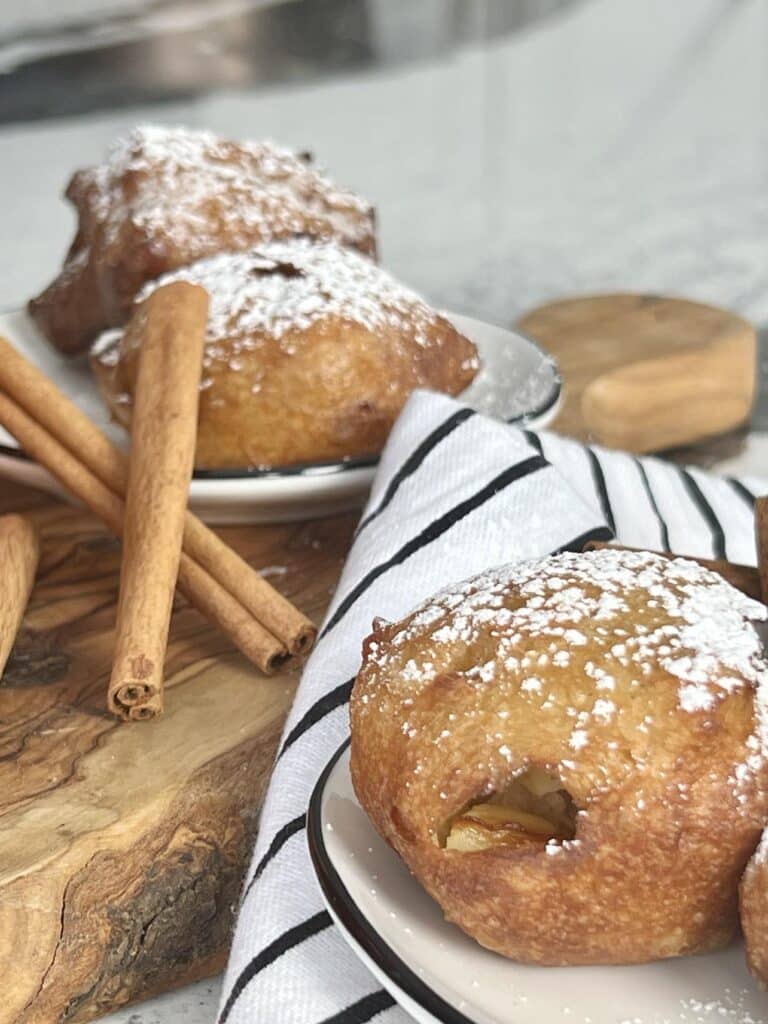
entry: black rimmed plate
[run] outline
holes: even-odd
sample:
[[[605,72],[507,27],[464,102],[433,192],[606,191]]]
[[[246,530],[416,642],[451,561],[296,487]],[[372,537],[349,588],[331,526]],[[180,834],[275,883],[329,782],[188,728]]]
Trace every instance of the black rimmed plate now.
[[[268,522],[315,517],[362,506],[371,484],[378,459],[372,458],[313,463],[297,466],[196,472],[191,487],[190,506],[199,515],[210,522]],[[464,316],[448,314],[453,323],[477,345],[483,365],[479,375],[459,398],[480,411],[507,421],[522,421],[533,427],[542,427],[552,420],[557,410],[562,386],[555,363],[535,342],[517,333]],[[118,443],[124,443],[124,431],[110,420],[84,356],[73,359],[64,357],[51,348],[24,310],[0,315],[0,333],[8,338]],[[57,493],[62,493],[50,474],[20,451],[15,441],[0,428],[0,475]]]
[[[402,862],[377,834],[354,796],[349,769],[349,748],[346,742],[328,763],[313,792],[308,815],[308,839],[313,865],[326,905],[349,945],[395,999],[421,1024],[681,1024],[767,1024],[768,997],[748,975],[740,942],[723,952],[630,967],[544,968],[513,963],[482,948],[445,920],[439,908],[411,876]]]

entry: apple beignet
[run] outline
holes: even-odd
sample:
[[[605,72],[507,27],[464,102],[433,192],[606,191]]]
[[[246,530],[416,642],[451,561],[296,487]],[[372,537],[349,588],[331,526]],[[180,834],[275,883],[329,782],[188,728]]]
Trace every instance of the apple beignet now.
[[[52,343],[65,353],[83,351],[103,328],[124,324],[131,311],[134,297],[145,282],[217,252],[244,250],[268,240],[301,234],[321,238],[332,238],[374,256],[375,250],[373,207],[350,191],[341,189],[309,165],[307,160],[271,143],[225,141],[208,132],[142,125],[114,144],[105,163],[74,173],[65,194],[76,208],[79,227],[60,273],[41,295],[29,301],[29,312]]]
[[[762,647],[749,620],[766,618],[766,609],[696,563],[647,553],[608,549],[501,567],[444,591],[399,623],[379,624],[366,640],[351,703],[351,768],[356,794],[377,828],[452,921],[488,948],[520,961],[552,965],[632,963],[710,950],[727,942],[736,930],[738,879],[760,836],[766,810],[764,743],[758,686],[767,676]]]
[[[475,377],[478,361],[475,346],[442,317],[365,256],[336,244],[299,238],[269,243],[242,254],[219,254],[146,285],[125,331],[109,332],[93,347],[92,364],[103,395],[117,418],[127,426],[145,320],[141,302],[158,286],[181,279],[204,286],[211,296],[200,398],[196,466],[202,468],[286,465],[378,453],[410,392],[422,386],[456,395]]]
[[[745,940],[748,965],[752,973],[764,987],[768,987],[768,829],[767,829],[756,852],[748,864],[740,885],[740,917]]]

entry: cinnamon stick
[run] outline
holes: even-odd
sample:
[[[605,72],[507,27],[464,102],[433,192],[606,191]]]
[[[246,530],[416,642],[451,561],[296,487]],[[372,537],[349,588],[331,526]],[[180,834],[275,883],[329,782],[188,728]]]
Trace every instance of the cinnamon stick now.
[[[128,461],[124,453],[111,442],[74,403],[63,394],[37,367],[18,352],[10,342],[0,336],[0,387],[87,467],[103,483],[118,495],[125,497],[128,475]],[[183,549],[214,577],[269,631],[293,654],[304,654],[311,648],[317,633],[315,625],[266,581],[242,558],[188,510],[185,515]]]
[[[183,525],[193,468],[197,428],[200,380],[209,302],[208,293],[200,287],[181,280],[157,289],[144,304],[147,321],[139,357],[132,414],[130,459],[123,532],[123,551],[113,664],[108,693],[108,706],[113,712],[129,719],[132,706],[143,705],[155,714],[162,713],[164,668],[173,599],[181,558]]]
[[[119,537],[123,533],[124,503],[66,448],[16,403],[0,391],[0,423],[22,446],[29,455],[42,465],[75,497],[91,510]],[[286,665],[288,656],[284,646],[242,607],[234,597],[186,554],[181,555],[178,582],[179,588],[192,604],[218,626],[245,655],[263,671],[269,674]]]
[[[39,561],[39,543],[36,530],[29,520],[19,515],[11,514],[0,517],[0,564],[2,571],[0,582],[0,675],[1,679],[25,612]]]
[[[226,587],[239,602],[285,645],[291,655],[302,656],[309,652],[317,636],[317,629],[314,623],[256,572],[230,547],[191,513],[187,513],[184,524],[184,549],[192,555],[199,564],[218,579],[226,582]]]
[[[761,496],[756,499],[755,508],[755,524],[756,544],[761,597],[764,602],[768,603],[768,496]]]
[[[668,558],[683,557],[690,561],[693,561],[720,574],[729,583],[750,597],[761,601],[760,580],[758,570],[752,567],[719,559],[715,560],[688,556],[678,556],[670,552],[651,552]],[[607,548],[615,548],[619,550],[636,551],[645,550],[637,548],[600,541],[590,541],[585,546],[584,550],[597,550]]]

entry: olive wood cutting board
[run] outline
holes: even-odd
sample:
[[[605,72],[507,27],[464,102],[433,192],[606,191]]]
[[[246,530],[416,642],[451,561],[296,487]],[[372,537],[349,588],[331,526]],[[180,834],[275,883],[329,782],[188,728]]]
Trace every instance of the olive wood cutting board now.
[[[756,332],[751,324],[729,311],[687,300],[647,294],[612,294],[556,301],[529,312],[515,325],[539,342],[557,359],[564,382],[562,405],[552,429],[570,436],[636,452],[651,452],[694,443],[738,427],[749,418],[754,398],[756,375]]]
[[[50,1024],[90,1020],[120,1005],[214,973],[223,967],[234,913],[256,829],[256,818],[283,723],[296,686],[295,674],[265,679],[184,601],[176,597],[166,668],[168,690],[165,713],[153,722],[120,723],[105,711],[119,575],[120,546],[92,516],[0,478],[0,512],[28,511],[42,533],[42,558],[29,609],[0,687],[0,976],[3,980],[0,1024]],[[297,524],[227,529],[221,533],[253,565],[270,568],[269,580],[318,621],[335,586],[350,540],[355,516]]]

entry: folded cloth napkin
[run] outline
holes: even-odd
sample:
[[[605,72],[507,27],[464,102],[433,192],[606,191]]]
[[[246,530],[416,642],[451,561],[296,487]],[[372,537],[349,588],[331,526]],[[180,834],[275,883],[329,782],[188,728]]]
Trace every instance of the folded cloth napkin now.
[[[393,1024],[410,1020],[347,947],[324,908],[307,853],[305,815],[311,791],[323,768],[348,734],[348,700],[360,660],[361,643],[376,615],[394,621],[440,588],[492,566],[567,549],[580,550],[586,540],[615,538],[627,545],[754,564],[753,495],[768,490],[768,485],[754,479],[723,478],[648,458],[587,446],[546,433],[536,433],[489,419],[442,395],[415,392],[392,432],[343,573],[287,722],[262,814],[258,841],[246,883],[222,997],[219,1024],[359,1024],[371,1020]]]

